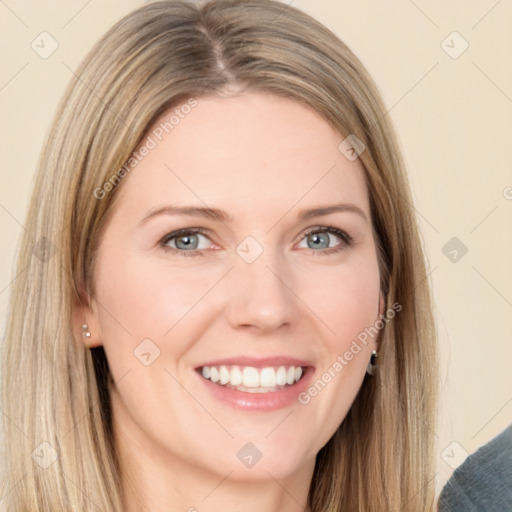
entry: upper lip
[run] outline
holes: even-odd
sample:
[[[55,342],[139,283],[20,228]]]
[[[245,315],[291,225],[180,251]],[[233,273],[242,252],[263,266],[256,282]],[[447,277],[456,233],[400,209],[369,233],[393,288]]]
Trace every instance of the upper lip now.
[[[221,359],[205,362],[197,366],[196,370],[206,366],[247,366],[258,368],[277,366],[287,366],[304,367],[313,366],[311,361],[299,359],[287,356],[278,356],[261,358],[242,356],[236,357]]]

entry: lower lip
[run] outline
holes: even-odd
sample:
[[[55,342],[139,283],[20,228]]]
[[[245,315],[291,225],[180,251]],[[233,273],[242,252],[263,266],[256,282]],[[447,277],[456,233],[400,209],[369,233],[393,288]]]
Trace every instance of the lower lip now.
[[[314,372],[314,367],[307,367],[302,377],[298,382],[291,386],[287,386],[281,389],[272,392],[260,393],[256,393],[244,392],[214,383],[198,374],[198,376],[213,396],[220,401],[240,409],[256,411],[272,411],[284,408],[298,401],[298,395],[306,389],[311,379]]]

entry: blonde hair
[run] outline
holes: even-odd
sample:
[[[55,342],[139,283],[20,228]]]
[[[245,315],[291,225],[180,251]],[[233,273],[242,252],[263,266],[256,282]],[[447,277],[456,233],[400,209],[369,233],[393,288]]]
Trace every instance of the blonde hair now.
[[[124,508],[109,408],[109,387],[112,383],[103,349],[86,350],[73,326],[71,312],[82,286],[93,296],[94,253],[120,183],[98,200],[94,195],[130,157],[158,116],[191,98],[229,94],[229,90],[266,92],[303,102],[313,108],[344,137],[353,134],[366,146],[359,158],[365,169],[381,271],[381,286],[388,308],[398,302],[403,309],[380,332],[377,373],[365,379],[347,416],[329,442],[319,451],[308,499],[313,512],[370,511],[431,511],[434,506],[434,432],[436,423],[437,361],[434,322],[423,253],[404,166],[385,108],[375,85],[360,61],[333,33],[301,11],[273,0],[213,0],[199,5],[185,1],[165,1],[148,4],[120,20],[92,49],[66,90],[43,151],[20,250],[2,358],[2,398],[7,470],[2,503],[9,512],[105,511],[118,512]]]

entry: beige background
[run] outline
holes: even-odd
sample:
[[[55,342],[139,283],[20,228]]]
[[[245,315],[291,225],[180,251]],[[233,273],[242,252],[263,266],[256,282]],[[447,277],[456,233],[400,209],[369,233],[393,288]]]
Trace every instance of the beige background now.
[[[439,470],[437,480],[438,489],[460,462],[512,422],[512,181],[511,158],[512,112],[512,69],[509,62],[512,45],[512,5],[511,1],[355,0],[294,0],[293,5],[305,10],[335,31],[363,61],[378,84],[398,130],[410,173],[417,210],[429,257],[430,278],[435,292],[442,361],[442,397],[440,422],[435,434],[438,441]],[[8,0],[0,2],[1,65],[0,70],[1,159],[0,174],[0,224],[2,236],[0,251],[0,336],[4,332],[11,282],[15,277],[12,264],[18,239],[21,234],[38,155],[55,107],[71,74],[92,44],[115,20],[144,2],[132,0],[80,0],[64,1]],[[48,31],[60,46],[51,56],[44,60],[30,46],[42,31]],[[454,263],[441,250],[455,236],[469,249],[467,253]],[[451,58],[464,47],[465,40],[470,47],[457,58]],[[463,37],[448,36],[455,30]]]

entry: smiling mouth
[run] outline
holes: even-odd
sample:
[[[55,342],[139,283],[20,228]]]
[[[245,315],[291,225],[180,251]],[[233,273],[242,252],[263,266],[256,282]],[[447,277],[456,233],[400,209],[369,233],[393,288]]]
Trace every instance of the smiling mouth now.
[[[198,373],[205,379],[220,386],[231,389],[249,393],[265,393],[274,392],[291,387],[301,380],[307,368],[307,367],[284,365],[272,367],[257,368],[250,366],[244,366],[234,365],[230,366],[222,365],[220,366],[204,366],[197,369]]]

